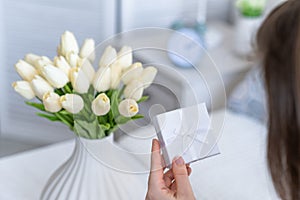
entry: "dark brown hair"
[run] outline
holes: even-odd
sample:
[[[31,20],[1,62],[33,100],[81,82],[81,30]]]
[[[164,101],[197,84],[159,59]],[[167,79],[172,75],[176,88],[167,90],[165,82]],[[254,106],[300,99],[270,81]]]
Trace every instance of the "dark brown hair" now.
[[[269,120],[268,127],[268,164],[275,188],[282,199],[300,200],[300,142],[300,49],[300,0],[289,0],[278,7],[267,17],[257,34],[257,42],[259,53],[263,62],[266,86],[268,97]]]

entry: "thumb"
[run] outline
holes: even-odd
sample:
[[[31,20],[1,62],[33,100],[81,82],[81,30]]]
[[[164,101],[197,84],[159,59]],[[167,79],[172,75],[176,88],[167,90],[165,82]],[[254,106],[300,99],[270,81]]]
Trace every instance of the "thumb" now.
[[[176,183],[176,187],[177,189],[176,194],[177,192],[177,198],[178,196],[182,197],[186,197],[193,196],[193,194],[191,186],[188,175],[188,172],[184,161],[182,157],[180,157],[174,159],[172,165],[173,172]]]

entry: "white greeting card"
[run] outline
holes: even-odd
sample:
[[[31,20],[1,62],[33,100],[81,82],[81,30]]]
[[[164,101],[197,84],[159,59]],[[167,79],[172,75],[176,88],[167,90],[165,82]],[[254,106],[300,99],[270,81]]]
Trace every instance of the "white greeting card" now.
[[[212,141],[207,139],[211,128],[210,118],[205,104],[204,103],[194,106],[180,109],[160,114],[154,117],[153,121],[157,134],[159,140],[161,145],[163,155],[166,165],[170,167],[173,159],[177,156],[182,156],[186,163],[191,163],[220,153],[218,148],[216,144],[215,145],[216,140]]]

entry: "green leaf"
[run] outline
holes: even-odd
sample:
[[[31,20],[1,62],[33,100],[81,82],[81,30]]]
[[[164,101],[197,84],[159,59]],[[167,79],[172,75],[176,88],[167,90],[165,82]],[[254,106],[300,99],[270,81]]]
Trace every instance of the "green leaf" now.
[[[88,135],[89,137],[87,138],[92,139],[97,139],[105,137],[105,133],[101,126],[101,125],[98,124],[97,120],[95,120],[92,122],[90,122],[82,120],[76,120],[75,123],[82,128],[81,131],[85,131],[83,133],[83,135]],[[82,133],[78,132],[79,135],[82,135],[80,134]]]
[[[108,97],[111,98],[112,94],[114,90],[109,90],[105,92]]]
[[[73,114],[65,110],[62,110],[58,112],[61,114],[66,115],[71,115]]]
[[[114,90],[111,96],[111,110],[114,118],[116,118],[120,115],[119,112],[118,108],[119,104],[118,100],[119,92],[118,90]]]
[[[63,90],[62,92],[62,89],[55,89],[54,92],[59,95],[61,96],[65,94]]]
[[[70,88],[69,84],[66,84],[63,88],[64,92],[67,93],[73,93],[72,89]]]
[[[99,124],[106,124],[107,122],[107,115],[103,116],[99,116],[97,117],[98,119]]]
[[[94,98],[94,94],[95,90],[92,84],[89,88],[88,93],[89,94],[93,96]]]
[[[71,82],[68,82],[67,84],[71,91],[73,91],[73,87]]]
[[[89,139],[90,137],[87,130],[82,127],[78,124],[79,123],[75,121],[74,124],[74,132],[75,132],[77,136],[82,137]]]
[[[84,117],[86,116],[82,114],[82,110],[80,113],[76,114],[73,116],[74,120],[84,120],[82,121],[88,120]]]
[[[135,120],[139,119],[144,118],[144,116],[139,114],[136,115],[132,117],[125,117],[121,115],[116,118],[115,121],[116,123],[120,125],[123,124],[124,124],[130,121],[131,120]]]
[[[59,121],[61,120],[57,117],[53,115],[46,114],[42,113],[37,113],[37,115],[43,118],[45,118],[51,121]]]
[[[135,120],[139,119],[144,118],[144,116],[139,114],[136,115],[130,118],[133,120]]]
[[[106,131],[110,129],[111,127],[109,123],[105,123],[107,124],[100,124],[101,129],[104,131]]]
[[[28,105],[33,107],[39,110],[44,111],[45,111],[44,105],[40,103],[36,103],[27,101],[25,103]]]
[[[73,122],[74,121],[74,117],[72,116],[75,116],[71,113],[65,110],[62,110],[58,112],[60,114],[64,116],[64,118],[70,122]]]
[[[65,116],[59,113],[54,113],[55,116],[59,118],[61,122],[68,126],[72,131],[74,127],[73,128],[74,122],[75,121],[72,121]]]
[[[75,122],[82,128],[84,129],[87,134],[92,138],[89,139],[95,139],[97,135],[96,136],[97,132],[97,125],[96,125],[92,123],[88,123],[87,121],[81,120],[76,120]]]
[[[144,102],[148,100],[149,98],[149,96],[143,96],[136,102],[139,103]]]
[[[116,118],[120,115],[119,112],[118,107],[119,101],[118,97],[119,93],[119,90],[109,90],[108,93],[111,93],[110,101],[111,103],[111,108],[108,114],[108,120],[112,128],[115,124],[115,122]]]
[[[124,124],[131,120],[131,118],[130,117],[126,117],[119,115],[121,116],[118,116],[115,120],[116,123],[119,124]]]
[[[98,128],[97,135],[97,139],[100,139],[106,137],[105,131],[106,130],[102,129],[102,126],[98,124],[97,126]]]
[[[119,128],[118,125],[114,125],[112,128],[107,131],[106,136],[108,136],[113,132],[114,132]]]

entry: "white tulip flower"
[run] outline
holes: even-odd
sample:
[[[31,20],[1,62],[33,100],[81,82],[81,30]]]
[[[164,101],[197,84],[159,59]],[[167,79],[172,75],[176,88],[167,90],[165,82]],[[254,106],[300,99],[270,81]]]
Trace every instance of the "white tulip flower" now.
[[[137,62],[133,64],[123,73],[122,78],[123,83],[126,85],[131,81],[134,79],[138,79],[141,75],[143,71],[142,63],[138,62]]]
[[[89,38],[85,40],[80,50],[80,53],[79,54],[81,58],[88,58],[92,63],[95,59],[95,41],[92,39]]]
[[[124,94],[125,98],[134,99],[136,101],[137,101],[142,97],[144,89],[143,84],[143,83],[138,80],[133,80],[125,87]]]
[[[123,70],[125,70],[131,66],[133,61],[132,50],[132,48],[128,46],[123,46],[120,51],[119,51],[117,55],[118,57],[118,61],[121,66]]]
[[[35,94],[39,99],[43,99],[44,94],[48,92],[53,92],[54,90],[54,88],[45,80],[40,76],[39,75],[35,75],[31,82],[31,86]]]
[[[71,67],[77,67],[78,65],[78,63],[80,58],[77,53],[76,53],[72,51],[70,52],[68,52],[66,56],[66,60],[67,60]]]
[[[110,100],[105,93],[103,93],[99,94],[96,98],[97,99],[94,99],[92,103],[92,107],[93,113],[97,116],[102,116],[107,114],[110,110]]]
[[[84,73],[85,73],[88,78],[90,82],[91,83],[92,83],[95,76],[95,70],[93,66],[89,60],[87,59],[79,59],[78,65],[80,69],[82,69]]]
[[[136,115],[139,111],[139,109],[138,105],[136,101],[132,99],[126,99],[122,101],[121,101],[118,107],[119,111],[120,114],[125,117],[132,117]]]
[[[60,96],[57,94],[53,92],[48,92],[44,94],[42,100],[43,98],[43,104],[45,108],[46,111],[53,113],[55,113],[61,110],[62,108],[62,106],[60,102]]]
[[[122,68],[119,64],[118,62],[115,62],[110,66],[111,70],[111,81],[110,88],[113,89],[117,89],[120,83],[121,79],[122,72]]]
[[[71,68],[70,66],[63,56],[56,56],[54,59],[54,65],[61,70],[68,76],[69,76],[69,72]]]
[[[157,73],[157,69],[154,67],[150,66],[150,67],[145,68],[142,73],[139,80],[143,83],[144,87],[144,89],[145,89],[150,86],[155,78],[155,77]]]
[[[61,40],[57,50],[59,55],[66,56],[69,52],[73,52],[78,55],[79,49],[76,38],[75,38],[74,34],[68,31],[65,31],[61,37]]]
[[[21,77],[23,79],[27,81],[31,81],[32,80],[34,76],[38,74],[38,72],[33,66],[26,62],[22,60],[19,60],[18,63],[15,64],[15,68],[18,73]]]
[[[37,69],[40,74],[41,74],[42,68],[47,65],[51,64],[51,65],[53,64],[51,60],[47,57],[45,56],[41,56],[41,57],[36,60],[35,59],[35,63],[34,65],[36,69]]]
[[[35,54],[29,53],[30,54],[26,54],[24,59],[25,61],[33,66],[34,66],[37,59],[41,58],[41,57]]]
[[[70,73],[70,79],[73,89],[77,92],[83,94],[83,93],[87,93],[90,86],[90,82],[86,75],[85,74],[80,68],[76,67],[75,68],[71,68]]]
[[[61,88],[65,86],[69,81],[68,77],[67,76],[63,71],[52,65],[49,64],[45,66],[41,69],[41,72],[42,74],[51,85],[56,88]]]
[[[80,112],[84,107],[84,102],[82,98],[78,95],[74,94],[66,94],[60,98],[60,102],[63,108],[69,112],[73,114],[76,114]]]
[[[12,84],[12,86],[17,93],[18,93],[25,98],[29,100],[33,99],[35,96],[34,92],[31,87],[29,82],[25,81],[17,81]]]
[[[100,68],[104,67],[103,68],[107,67],[117,60],[117,53],[115,49],[111,46],[107,46],[99,62],[99,66]]]
[[[93,81],[93,85],[95,89],[99,92],[103,92],[109,89],[110,89],[111,77],[111,69],[108,67],[101,67],[103,68],[99,68],[99,69],[95,75],[95,77]]]

